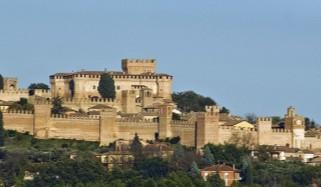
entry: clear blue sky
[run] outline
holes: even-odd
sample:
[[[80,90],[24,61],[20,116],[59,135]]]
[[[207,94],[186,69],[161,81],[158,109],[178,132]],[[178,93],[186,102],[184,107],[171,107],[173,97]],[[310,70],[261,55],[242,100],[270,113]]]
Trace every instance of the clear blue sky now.
[[[48,82],[48,76],[52,73],[84,69],[99,70],[106,68],[119,71],[121,58],[156,58],[159,63],[158,67],[160,72],[170,73],[175,76],[174,91],[193,90],[213,98],[219,103],[230,108],[233,113],[241,115],[252,112],[261,115],[283,115],[287,106],[294,105],[300,113],[321,122],[321,0],[315,0],[203,0],[199,1],[191,0],[117,0],[113,1],[103,0],[30,0],[26,1],[10,0],[0,0],[0,73],[6,76],[17,76],[21,81],[21,86],[25,87],[33,82]]]

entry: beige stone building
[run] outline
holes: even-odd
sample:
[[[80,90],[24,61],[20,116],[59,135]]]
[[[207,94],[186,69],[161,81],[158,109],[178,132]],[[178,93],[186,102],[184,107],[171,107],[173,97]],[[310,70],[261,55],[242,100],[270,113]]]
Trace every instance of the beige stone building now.
[[[140,112],[142,107],[145,107],[157,102],[162,102],[165,100],[171,100],[173,76],[161,73],[156,73],[156,60],[152,59],[122,59],[122,71],[81,71],[69,73],[57,73],[50,76],[51,92],[53,97],[59,96],[65,98],[66,101],[83,102],[81,101],[96,100],[101,98],[98,89],[99,82],[101,75],[106,73],[110,74],[115,82],[116,94],[116,98],[113,102],[114,102],[113,106],[126,113],[135,113]]]

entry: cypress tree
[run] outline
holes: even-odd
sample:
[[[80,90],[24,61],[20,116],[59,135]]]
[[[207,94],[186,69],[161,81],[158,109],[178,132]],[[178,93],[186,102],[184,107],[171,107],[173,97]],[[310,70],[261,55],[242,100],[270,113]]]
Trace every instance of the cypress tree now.
[[[4,80],[2,75],[0,73],[0,90],[3,90],[4,84]]]
[[[115,83],[113,79],[110,74],[104,73],[106,74],[101,75],[101,78],[100,78],[98,90],[102,98],[111,99],[115,99],[116,95],[115,88]]]
[[[143,146],[139,139],[139,137],[137,133],[136,133],[132,143],[131,146],[131,152],[132,152],[134,156],[136,161],[140,159],[142,159],[143,155]]]
[[[3,115],[1,111],[0,112],[0,147],[4,146],[4,134],[3,119]]]
[[[205,146],[204,149],[204,154],[202,159],[201,160],[201,161],[204,166],[208,166],[214,164],[215,160],[213,155],[209,147],[207,146]]]

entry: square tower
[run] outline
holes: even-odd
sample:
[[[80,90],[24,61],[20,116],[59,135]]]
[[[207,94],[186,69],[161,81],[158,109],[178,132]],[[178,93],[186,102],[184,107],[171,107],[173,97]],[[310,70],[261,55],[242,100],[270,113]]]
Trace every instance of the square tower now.
[[[18,79],[14,77],[5,77],[3,81],[4,82],[4,86],[3,89],[7,91],[13,91],[18,89]]]
[[[139,75],[140,74],[152,73],[152,74],[156,72],[156,60],[152,59],[123,59],[122,62],[122,69],[125,74]]]

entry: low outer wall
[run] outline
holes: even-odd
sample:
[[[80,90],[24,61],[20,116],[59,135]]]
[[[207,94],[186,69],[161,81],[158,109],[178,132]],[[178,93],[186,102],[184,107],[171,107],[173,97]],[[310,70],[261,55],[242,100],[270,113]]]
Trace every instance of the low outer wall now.
[[[195,146],[195,125],[173,125],[175,124],[171,125],[172,137],[177,137],[178,135],[181,139],[181,144],[189,146]]]
[[[305,137],[305,140],[302,146],[303,149],[320,149],[321,147],[321,139],[317,137]]]
[[[99,141],[100,133],[100,129],[99,120],[97,119],[77,119],[57,118],[51,118],[49,122],[49,130],[48,134],[49,138],[68,139],[84,140],[89,141]]]
[[[30,134],[34,134],[33,133],[34,115],[29,113],[30,114],[16,113],[3,113],[4,128],[8,130],[13,130],[24,133],[25,132],[29,132]]]
[[[155,140],[155,134],[158,133],[158,123],[154,123],[152,122],[148,123],[144,122],[141,123],[137,122],[117,122],[118,130],[118,137],[121,139],[133,139],[135,135],[136,132],[140,138],[146,140]]]
[[[283,146],[287,146],[287,144],[291,144],[288,146],[293,146],[291,145],[292,139],[292,134],[289,132],[270,132],[260,140],[261,145],[274,145]]]

